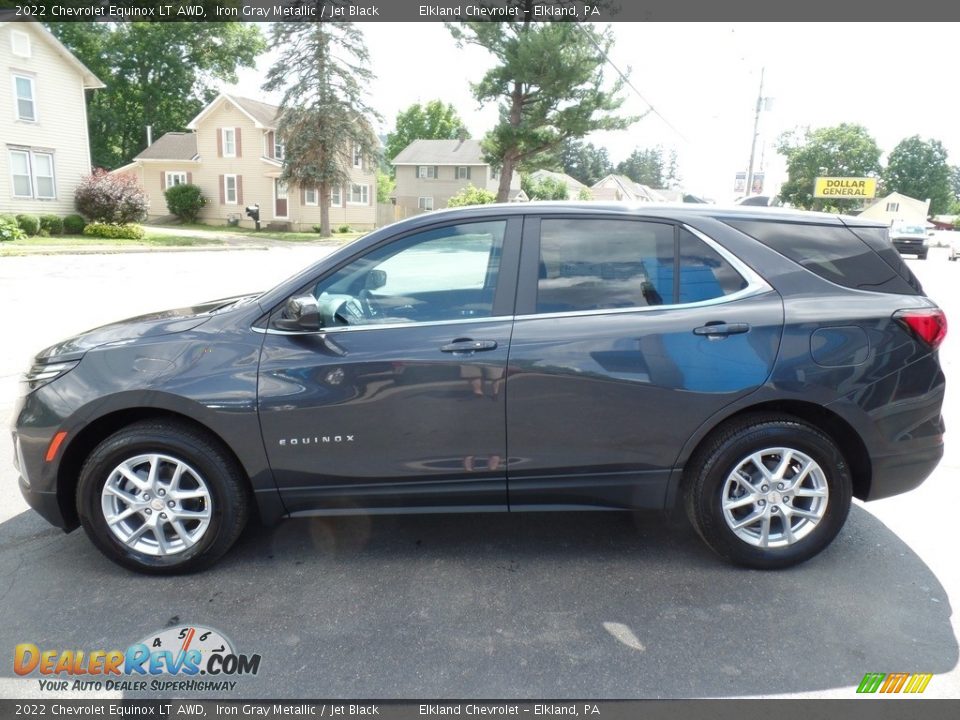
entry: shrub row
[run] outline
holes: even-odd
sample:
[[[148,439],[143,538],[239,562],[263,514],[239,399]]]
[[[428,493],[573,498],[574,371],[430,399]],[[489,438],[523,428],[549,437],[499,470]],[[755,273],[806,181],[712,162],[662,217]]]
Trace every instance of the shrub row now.
[[[65,232],[69,234],[81,234],[86,223],[82,216],[74,214],[64,218],[54,215],[47,215],[20,214],[16,215],[1,215],[4,230],[0,235],[0,240],[11,240],[29,236],[39,236],[46,237],[60,235]],[[18,230],[17,237],[14,237],[13,229]]]
[[[120,224],[94,222],[86,226],[83,231],[83,235],[94,237],[112,239],[141,239],[145,236],[145,232],[142,226],[130,223]]]

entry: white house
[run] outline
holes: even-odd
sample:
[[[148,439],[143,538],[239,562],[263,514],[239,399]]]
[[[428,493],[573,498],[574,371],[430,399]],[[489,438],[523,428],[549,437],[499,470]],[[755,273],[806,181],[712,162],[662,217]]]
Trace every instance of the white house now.
[[[0,24],[0,75],[7,76],[0,81],[0,137],[4,146],[0,151],[0,214],[54,214],[62,216],[75,212],[74,192],[82,177],[90,173],[91,165],[86,110],[85,91],[106,86],[39,22],[8,22]]]

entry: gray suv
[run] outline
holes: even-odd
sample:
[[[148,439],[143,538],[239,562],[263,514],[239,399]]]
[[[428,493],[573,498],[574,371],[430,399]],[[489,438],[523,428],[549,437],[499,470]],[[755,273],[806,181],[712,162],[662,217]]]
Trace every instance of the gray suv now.
[[[92,330],[40,352],[26,376],[12,434],[22,493],[43,518],[68,531],[81,525],[103,553],[128,568],[154,574],[204,568],[228,550],[254,511],[263,522],[309,515],[544,510],[664,510],[683,505],[699,535],[721,556],[741,565],[777,569],[809,559],[831,543],[845,521],[853,496],[869,501],[910,490],[930,475],[943,454],[943,375],[936,350],[947,332],[944,313],[927,297],[880,225],[852,218],[760,208],[542,203],[487,206],[428,213],[371,233],[265,293],[148,315]]]

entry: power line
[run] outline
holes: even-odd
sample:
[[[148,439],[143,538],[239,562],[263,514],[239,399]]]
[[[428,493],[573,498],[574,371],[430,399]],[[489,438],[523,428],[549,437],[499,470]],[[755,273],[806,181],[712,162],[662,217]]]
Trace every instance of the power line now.
[[[617,73],[624,83],[628,87],[648,106],[650,112],[654,113],[658,117],[674,132],[686,143],[690,142],[669,120],[653,106],[633,84],[628,77],[609,57],[592,34],[584,26],[577,24],[582,29],[604,59]]]

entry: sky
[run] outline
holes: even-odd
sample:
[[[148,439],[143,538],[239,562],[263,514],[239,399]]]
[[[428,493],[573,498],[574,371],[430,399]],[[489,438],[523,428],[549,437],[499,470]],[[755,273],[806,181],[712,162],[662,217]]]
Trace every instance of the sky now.
[[[630,78],[639,95],[625,88],[624,115],[646,115],[627,130],[597,133],[586,139],[607,149],[614,164],[623,159],[636,147],[662,146],[677,151],[683,189],[722,202],[734,200],[734,174],[747,169],[761,69],[764,73],[763,96],[772,98],[772,108],[760,114],[755,170],[766,171],[768,192],[785,179],[783,159],[775,151],[778,136],[797,127],[824,127],[846,122],[864,124],[886,155],[902,139],[915,134],[944,142],[953,164],[960,164],[960,95],[955,82],[959,58],[956,23],[612,23],[616,41],[608,58],[622,70],[631,69]],[[484,49],[473,47],[458,48],[442,23],[362,23],[376,80],[370,86],[370,104],[382,114],[379,132],[390,132],[398,112],[411,104],[438,98],[455,106],[474,137],[480,137],[497,122],[496,105],[480,107],[470,93],[470,83],[478,81],[494,61]],[[238,83],[223,89],[250,97],[279,101],[259,90],[274,53],[261,56],[257,69],[241,69]]]

